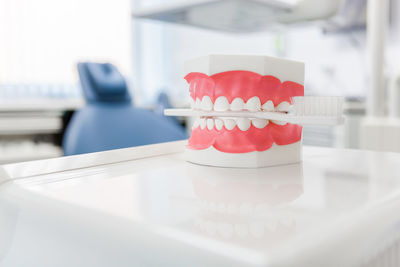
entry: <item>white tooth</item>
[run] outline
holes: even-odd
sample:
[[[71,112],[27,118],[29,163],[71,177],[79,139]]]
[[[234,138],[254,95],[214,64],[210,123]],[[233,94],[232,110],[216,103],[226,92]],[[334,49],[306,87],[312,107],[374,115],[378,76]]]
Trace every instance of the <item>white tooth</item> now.
[[[240,118],[237,120],[237,124],[240,130],[245,131],[246,131],[250,128],[251,124],[251,121],[247,118]]]
[[[288,123],[284,121],[283,121],[271,120],[272,123],[279,125],[284,125]]]
[[[234,119],[224,119],[224,124],[226,129],[228,130],[232,130],[236,125],[236,123]]]
[[[200,120],[200,127],[201,129],[205,129],[206,125],[206,119],[202,118]]]
[[[212,130],[214,126],[214,120],[210,118],[208,119],[207,120],[207,128],[210,130]]]
[[[262,105],[262,109],[265,111],[271,112],[274,111],[274,105],[272,101],[270,100],[267,101],[267,102]]]
[[[231,110],[234,111],[239,111],[243,109],[244,107],[244,101],[240,98],[235,98],[232,102],[230,106]]]
[[[207,111],[211,111],[213,108],[213,104],[210,97],[208,96],[204,96],[201,102],[201,110]]]
[[[243,238],[247,237],[248,235],[248,228],[246,224],[241,223],[239,224],[235,224],[235,231],[238,236],[238,237]]]
[[[195,105],[195,102],[193,98],[190,98],[190,105],[191,109],[194,109]]]
[[[229,110],[229,103],[226,97],[224,96],[219,96],[215,101],[214,106],[214,110],[217,111],[225,111]]]
[[[280,103],[275,109],[276,111],[283,112],[289,112],[291,107],[290,103],[286,101],[284,101]]]
[[[249,99],[248,100],[246,104],[246,109],[253,112],[260,111],[261,107],[261,103],[259,98],[256,96],[253,97]]]
[[[194,109],[198,109],[196,110],[200,109],[201,104],[201,100],[198,98],[196,98]]]
[[[252,119],[252,123],[254,127],[261,129],[265,127],[267,124],[268,126],[269,121],[264,119]]]
[[[200,119],[196,119],[193,124],[192,128],[197,128],[200,124]]]
[[[224,123],[223,122],[221,119],[215,119],[215,125],[217,130],[221,130],[223,126]]]

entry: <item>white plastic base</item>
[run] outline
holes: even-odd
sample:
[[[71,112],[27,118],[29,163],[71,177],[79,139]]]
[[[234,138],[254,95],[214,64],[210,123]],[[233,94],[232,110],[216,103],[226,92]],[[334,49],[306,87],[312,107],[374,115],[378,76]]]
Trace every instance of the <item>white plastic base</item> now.
[[[250,55],[210,55],[207,56],[196,58],[185,62],[185,75],[186,75],[192,72],[198,72],[206,74],[210,76],[222,72],[236,70],[249,71],[257,73],[261,75],[271,75],[281,80],[281,82],[290,81],[304,85],[304,80],[305,66],[303,62],[294,61],[275,57]]]
[[[211,166],[224,167],[249,168],[256,168],[288,164],[299,163],[302,159],[302,142],[300,141],[292,144],[280,146],[275,144],[268,150],[260,152],[256,151],[247,153],[227,153],[219,151],[212,147],[202,150],[198,150],[186,149],[185,153],[185,157],[187,161],[198,164]]]

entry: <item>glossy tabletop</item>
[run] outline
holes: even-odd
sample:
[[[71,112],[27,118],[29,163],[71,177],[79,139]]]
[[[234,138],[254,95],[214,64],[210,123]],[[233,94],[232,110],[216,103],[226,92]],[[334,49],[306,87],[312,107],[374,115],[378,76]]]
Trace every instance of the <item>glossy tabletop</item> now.
[[[184,141],[54,159],[0,166],[0,267],[27,266],[33,267],[62,266],[241,266],[361,266],[398,239],[400,230],[400,154],[310,147],[303,147],[303,163],[256,169],[236,169],[209,167],[192,164],[184,160]]]

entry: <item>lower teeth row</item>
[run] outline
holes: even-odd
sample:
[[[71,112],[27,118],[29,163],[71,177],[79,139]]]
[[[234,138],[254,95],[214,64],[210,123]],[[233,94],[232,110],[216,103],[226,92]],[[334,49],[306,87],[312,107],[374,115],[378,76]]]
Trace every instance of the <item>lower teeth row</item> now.
[[[268,125],[269,120],[259,119],[237,118],[223,118],[219,119],[209,118],[200,118],[195,121],[193,127],[194,128],[200,127],[202,129],[208,128],[207,129],[211,130],[215,127],[217,130],[221,130],[224,125],[227,130],[232,130],[237,125],[240,130],[244,131],[248,130],[251,126],[251,124],[256,128],[262,129]],[[283,125],[287,122],[276,121],[270,121],[276,124]]]

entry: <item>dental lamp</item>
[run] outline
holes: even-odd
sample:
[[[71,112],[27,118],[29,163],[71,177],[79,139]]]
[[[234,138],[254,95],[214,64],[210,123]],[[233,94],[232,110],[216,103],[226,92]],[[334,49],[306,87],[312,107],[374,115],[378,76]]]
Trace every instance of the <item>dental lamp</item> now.
[[[255,32],[264,30],[273,25],[289,24],[299,22],[319,20],[326,19],[336,14],[341,4],[341,0],[194,0],[184,1],[180,1],[166,4],[145,9],[141,9],[132,13],[133,17],[169,22],[228,32]]]

